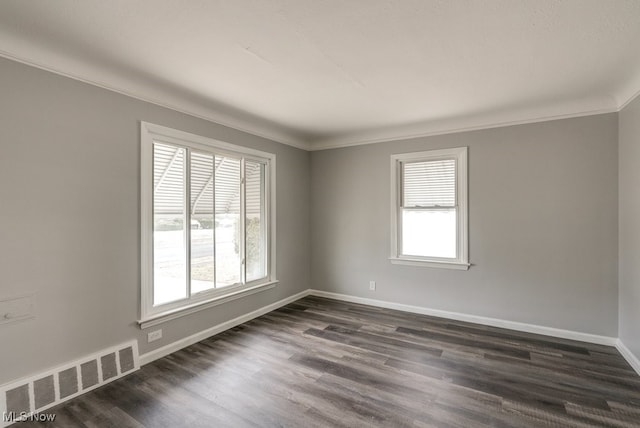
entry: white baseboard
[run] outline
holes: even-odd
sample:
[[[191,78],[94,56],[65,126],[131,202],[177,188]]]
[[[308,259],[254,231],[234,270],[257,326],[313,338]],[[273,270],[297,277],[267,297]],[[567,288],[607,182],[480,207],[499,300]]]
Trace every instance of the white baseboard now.
[[[289,297],[251,312],[207,329],[147,353],[140,356],[140,365],[144,365],[212,336],[258,317],[309,295],[334,299],[344,301],[432,316],[531,333],[615,347],[640,376],[640,362],[622,342],[617,338],[549,327],[506,320],[441,310],[385,301],[348,295],[312,289],[308,289]]]
[[[480,316],[434,309],[355,296],[312,289],[308,289],[291,296],[184,338],[135,358],[135,369],[212,336],[263,315],[309,295],[334,299],[349,302],[456,320],[519,331],[604,345],[614,346],[629,363],[634,370],[640,375],[640,360],[624,344],[620,339],[616,338],[548,327]],[[57,383],[57,373],[66,368],[79,366],[80,363],[97,358],[122,348],[121,345],[57,368],[50,371],[55,373],[55,379]],[[78,392],[61,400],[56,388],[56,402],[36,410],[32,403],[31,411],[37,411],[41,412],[52,406],[103,385],[104,381],[99,384],[86,389],[78,388]],[[1,392],[5,392],[19,384],[30,383],[44,376],[41,374],[0,386]],[[121,373],[119,359],[118,361],[118,375],[108,380],[110,381],[117,379],[129,373]],[[134,357],[137,357],[137,342],[132,342]],[[31,402],[33,399],[33,385],[29,385],[29,391]],[[6,410],[4,399],[0,401],[0,410]],[[7,425],[0,421],[0,427]]]
[[[305,290],[301,292],[276,302],[235,318],[189,336],[144,354],[140,356],[140,366],[144,365],[198,342],[227,330],[291,303],[308,295],[310,290]]]
[[[270,312],[295,301],[309,295],[397,310],[478,324],[555,337],[615,347],[640,376],[640,360],[617,338],[543,326],[500,319],[434,309],[361,297],[312,289],[308,289],[249,313],[217,325],[142,355],[139,357],[140,365],[144,365],[191,345]]]
[[[615,346],[620,353],[636,372],[640,376],[640,359],[633,354],[624,344],[620,339],[617,339]]]
[[[343,301],[403,311],[413,313],[438,317],[455,320],[531,333],[579,341],[610,346],[616,346],[617,338],[554,328],[506,320],[428,308],[385,301],[311,289],[309,294],[320,297],[324,297]]]

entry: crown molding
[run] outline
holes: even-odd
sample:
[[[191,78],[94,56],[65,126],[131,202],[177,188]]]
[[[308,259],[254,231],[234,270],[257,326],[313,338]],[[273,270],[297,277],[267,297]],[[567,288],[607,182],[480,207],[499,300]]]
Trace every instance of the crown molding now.
[[[627,87],[620,91],[618,98],[619,102],[619,106],[618,111],[622,110],[639,96],[640,96],[640,74],[635,76],[635,77]]]
[[[91,85],[135,99],[218,124],[236,130],[307,151],[316,151],[443,135],[557,120],[618,112],[622,110],[640,95],[640,75],[621,90],[616,96],[595,98],[584,102],[574,102],[564,106],[509,112],[504,111],[497,113],[459,118],[438,120],[402,126],[390,127],[366,131],[342,134],[314,140],[305,139],[281,127],[264,125],[248,119],[235,117],[213,109],[197,106],[166,94],[156,99],[131,90],[122,89],[103,82],[99,82],[60,70],[16,55],[5,51],[0,51],[0,57]]]
[[[117,88],[106,83],[96,81],[73,74],[24,58],[5,51],[0,51],[0,57],[58,75],[132,98],[141,101],[221,125],[239,131],[304,150],[310,151],[310,144],[306,141],[296,137],[290,133],[275,129],[246,120],[235,118],[231,120],[223,118],[224,114],[212,109],[200,108],[185,105],[186,103],[165,95],[162,100],[140,94],[134,91]]]
[[[403,128],[397,128],[397,132],[390,132],[384,129],[380,130],[379,133],[355,134],[346,137],[340,136],[328,139],[315,141],[311,145],[311,151],[317,151],[372,144],[427,137],[474,131],[528,124],[580,117],[618,112],[620,110],[617,106],[612,105],[605,107],[588,110],[546,115],[542,114],[534,117],[524,115],[518,119],[501,121],[498,115],[494,120],[470,119],[457,119],[444,122],[437,121],[415,125]]]

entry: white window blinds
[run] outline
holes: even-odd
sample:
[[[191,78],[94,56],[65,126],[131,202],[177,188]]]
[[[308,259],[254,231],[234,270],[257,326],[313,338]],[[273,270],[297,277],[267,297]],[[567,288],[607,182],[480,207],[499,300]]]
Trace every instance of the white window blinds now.
[[[431,161],[409,162],[402,163],[402,207],[407,208],[446,207],[456,207],[456,159],[444,159]]]

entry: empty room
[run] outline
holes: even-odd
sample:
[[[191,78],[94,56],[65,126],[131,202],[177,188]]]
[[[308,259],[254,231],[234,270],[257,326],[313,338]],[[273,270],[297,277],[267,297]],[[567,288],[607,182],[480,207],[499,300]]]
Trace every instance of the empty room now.
[[[82,0],[3,0],[0,7],[0,427],[593,427],[640,427],[640,0]]]

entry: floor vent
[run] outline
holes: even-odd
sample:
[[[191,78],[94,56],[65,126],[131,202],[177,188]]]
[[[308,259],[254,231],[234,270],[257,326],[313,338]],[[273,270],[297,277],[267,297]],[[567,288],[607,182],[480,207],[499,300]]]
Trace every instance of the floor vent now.
[[[118,346],[106,349],[100,352],[30,377],[8,383],[0,386],[0,427],[5,427],[21,420],[44,420],[49,416],[42,411],[110,382],[139,369],[137,342],[133,341]]]

